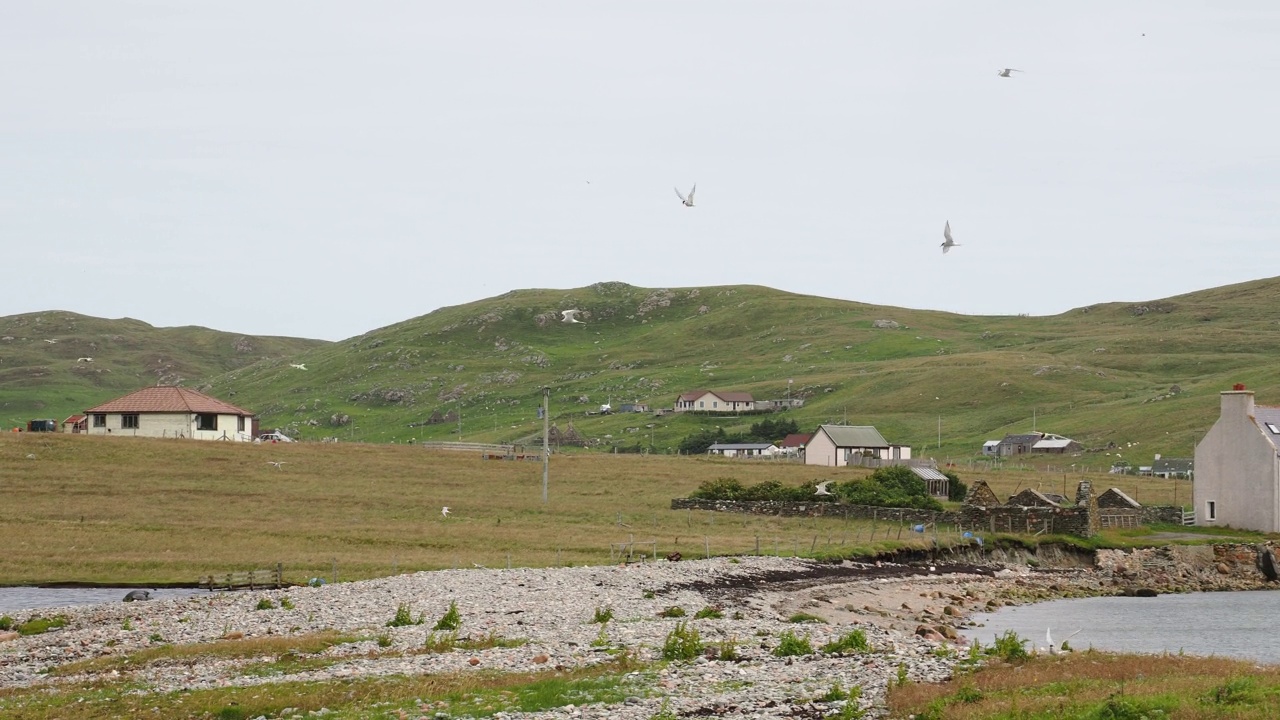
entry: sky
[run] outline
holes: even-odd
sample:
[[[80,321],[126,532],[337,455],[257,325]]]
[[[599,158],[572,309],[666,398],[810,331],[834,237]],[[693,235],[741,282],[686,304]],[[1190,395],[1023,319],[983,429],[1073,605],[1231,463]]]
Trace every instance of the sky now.
[[[7,3],[0,29],[0,315],[56,309],[103,317],[132,317],[159,326],[196,325],[243,333],[341,339],[447,307],[526,288],[574,288],[611,280],[651,288],[757,283],[796,293],[966,314],[1053,314],[1098,302],[1150,300],[1280,274],[1280,6],[1271,2],[888,2],[731,0],[383,2],[110,2]],[[939,246],[948,220],[958,247],[944,256]],[[695,208],[684,207],[674,191],[696,184]]]

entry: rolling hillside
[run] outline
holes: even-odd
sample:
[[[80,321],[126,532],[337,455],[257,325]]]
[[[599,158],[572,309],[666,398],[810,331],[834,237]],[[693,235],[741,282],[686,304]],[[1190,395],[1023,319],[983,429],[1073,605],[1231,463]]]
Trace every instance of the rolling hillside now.
[[[150,384],[191,385],[196,380],[271,358],[285,358],[329,344],[324,341],[289,338],[249,336],[197,327],[157,328],[139,320],[95,318],[63,311],[51,311],[0,317],[0,426],[24,425],[31,418],[63,419],[86,408]],[[244,398],[226,398],[231,401],[254,409]]]
[[[888,438],[939,458],[974,456],[983,440],[1035,428],[1074,437],[1090,448],[1141,442],[1134,461],[1148,462],[1153,452],[1185,457],[1217,415],[1217,393],[1239,381],[1258,391],[1259,403],[1280,403],[1280,380],[1273,371],[1280,352],[1280,325],[1272,309],[1280,298],[1280,277],[1142,303],[1098,304],[1050,317],[983,317],[886,307],[791,294],[753,285],[655,290],[608,282],[573,290],[524,290],[435,312],[334,344],[318,344],[295,357],[269,359],[207,379],[200,387],[253,408],[263,415],[263,426],[282,426],[308,440],[329,436],[377,441],[459,438],[477,441],[531,441],[541,430],[536,414],[543,386],[551,387],[552,419],[605,447],[651,447],[662,453],[699,427],[746,428],[755,418],[586,414],[605,403],[643,402],[669,408],[680,392],[700,388],[749,391],[762,400],[790,394],[806,398],[806,407],[789,414],[804,427],[845,419],[854,424],[876,424]],[[582,324],[560,323],[559,310],[581,309]],[[444,415],[460,411],[462,420],[423,425],[433,414]],[[307,370],[292,369],[288,362],[306,362]],[[1084,459],[1102,463],[1101,451]]]

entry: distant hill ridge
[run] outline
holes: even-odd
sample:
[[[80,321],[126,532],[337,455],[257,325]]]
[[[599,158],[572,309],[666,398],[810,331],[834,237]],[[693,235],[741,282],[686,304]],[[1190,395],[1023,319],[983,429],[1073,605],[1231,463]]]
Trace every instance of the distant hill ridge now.
[[[665,450],[702,427],[746,428],[752,421],[678,415],[587,415],[601,404],[639,402],[668,409],[679,393],[698,388],[747,391],[759,398],[803,397],[806,406],[790,413],[806,429],[828,421],[875,425],[889,439],[943,459],[975,456],[982,441],[1034,428],[1073,437],[1092,450],[1080,462],[1111,462],[1105,452],[1187,455],[1217,415],[1217,393],[1239,381],[1258,391],[1258,402],[1280,404],[1280,385],[1271,369],[1280,346],[1280,327],[1272,311],[1280,297],[1280,278],[1271,278],[1146,302],[1098,304],[1047,317],[977,316],[889,307],[788,293],[758,286],[649,289],[612,281],[570,290],[527,289],[437,311],[335,343],[300,341],[245,364],[187,377],[186,383],[259,411],[265,427],[280,426],[307,439],[330,437],[373,440],[458,439],[459,417],[464,441],[533,442],[542,432],[536,412],[544,386],[551,389],[552,421],[603,448]],[[561,310],[577,309],[581,323],[561,323]]]

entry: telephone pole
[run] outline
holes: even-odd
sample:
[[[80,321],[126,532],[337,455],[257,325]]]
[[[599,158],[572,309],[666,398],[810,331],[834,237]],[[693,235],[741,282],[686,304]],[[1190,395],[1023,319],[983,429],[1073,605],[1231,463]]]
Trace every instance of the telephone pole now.
[[[543,444],[543,466],[542,489],[542,500],[545,505],[548,501],[549,459],[550,455],[549,440],[549,401],[550,387],[543,387],[543,417],[544,421]]]

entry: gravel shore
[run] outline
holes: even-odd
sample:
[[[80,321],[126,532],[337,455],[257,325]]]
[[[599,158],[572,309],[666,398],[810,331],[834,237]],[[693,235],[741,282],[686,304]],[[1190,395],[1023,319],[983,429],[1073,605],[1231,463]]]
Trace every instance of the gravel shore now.
[[[608,718],[647,720],[663,710],[680,717],[833,717],[845,703],[818,701],[833,685],[862,688],[859,704],[872,717],[883,717],[885,691],[903,670],[912,682],[946,681],[962,653],[941,649],[964,644],[961,634],[971,614],[1005,605],[1062,597],[1115,593],[1116,574],[1089,568],[1043,571],[955,565],[830,564],[768,556],[573,568],[444,570],[332,585],[249,592],[217,592],[182,598],[55,609],[69,624],[42,635],[0,637],[0,688],[102,680],[130,682],[148,692],[364,677],[476,671],[536,671],[606,663],[620,647],[642,661],[659,660],[664,640],[678,622],[689,622],[708,644],[735,638],[740,659],[731,661],[703,657],[636,678],[636,693],[615,705],[570,706],[537,713],[498,713],[503,718]],[[368,639],[335,645],[323,653],[335,663],[285,676],[243,672],[247,665],[264,660],[198,658],[193,662],[158,664],[102,675],[49,676],[47,669],[84,659],[124,655],[161,644],[188,645],[221,639],[296,635],[333,630]],[[496,636],[524,642],[517,646],[418,654],[436,622],[453,602],[461,616],[460,637]],[[814,649],[861,628],[873,650],[844,657],[824,653],[782,658],[773,653],[784,631],[809,636]],[[426,624],[386,627],[402,604]],[[721,619],[691,619],[697,611],[711,605],[723,610]],[[795,612],[819,616],[825,623],[798,624],[787,621]],[[597,607],[613,611],[605,630],[591,621]],[[687,611],[684,619],[661,617],[660,612],[675,605]],[[449,717],[442,709],[423,704],[420,717]],[[34,613],[9,613],[19,621]]]

